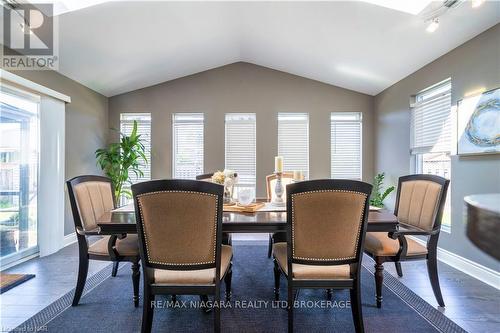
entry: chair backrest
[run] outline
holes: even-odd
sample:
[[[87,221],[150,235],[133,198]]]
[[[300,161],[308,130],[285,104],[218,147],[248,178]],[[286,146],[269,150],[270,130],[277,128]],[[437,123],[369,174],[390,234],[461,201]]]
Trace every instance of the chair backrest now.
[[[266,180],[267,198],[268,200],[272,200],[275,196],[275,187],[277,179],[276,174],[266,175]],[[292,183],[293,179],[293,172],[283,172],[282,175],[282,185],[284,190],[283,199],[286,200],[287,196],[286,187],[287,185]]]
[[[210,268],[220,266],[223,190],[223,186],[207,182],[192,180],[157,180],[132,185],[132,189],[136,211],[137,228],[141,255],[144,267],[179,270],[188,270]]]
[[[289,261],[296,263],[322,265],[349,264],[359,262],[362,254],[362,247],[366,230],[366,224],[369,208],[369,199],[372,189],[372,185],[363,182],[351,180],[343,180],[325,179],[321,180],[306,181],[289,185],[288,190],[287,210],[288,234],[288,245]]]
[[[67,185],[74,222],[77,229],[79,227],[86,231],[94,230],[97,226],[97,220],[106,212],[108,212],[115,208],[115,199],[114,192],[111,180],[107,177],[92,175],[85,175],[75,177],[67,181]]]
[[[404,176],[399,178],[395,209],[394,213],[398,218],[399,222],[419,228],[426,231],[429,231],[440,227],[442,214],[449,184],[449,180],[439,176],[422,174]]]
[[[206,173],[208,174],[204,174],[198,175],[196,176],[196,180],[211,182],[212,181],[212,177],[214,173]]]

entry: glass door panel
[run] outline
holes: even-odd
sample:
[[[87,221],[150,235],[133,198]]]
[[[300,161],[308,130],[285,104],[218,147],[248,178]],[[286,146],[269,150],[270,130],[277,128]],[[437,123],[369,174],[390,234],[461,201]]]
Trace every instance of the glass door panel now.
[[[38,181],[39,145],[39,100],[36,96],[3,86],[0,91],[0,241],[0,257],[3,265],[21,258],[24,254],[28,255],[37,250],[37,203]]]

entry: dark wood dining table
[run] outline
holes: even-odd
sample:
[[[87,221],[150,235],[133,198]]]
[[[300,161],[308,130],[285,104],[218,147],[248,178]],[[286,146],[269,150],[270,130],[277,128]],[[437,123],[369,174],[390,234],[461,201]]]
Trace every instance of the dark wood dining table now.
[[[224,210],[223,214],[222,231],[225,233],[263,233],[286,232],[287,215],[285,211],[258,211],[254,213],[228,212]],[[135,211],[130,210],[128,211],[116,211],[104,213],[97,221],[98,229],[98,233],[103,235],[124,234],[133,234],[137,233],[135,216]],[[382,210],[374,211],[370,210],[368,218],[367,231],[372,232],[392,232],[398,230],[398,221],[396,217],[393,213],[386,210]],[[382,299],[381,291],[377,290],[376,299]]]
[[[224,211],[223,216],[222,231],[226,233],[263,233],[286,232],[287,215],[285,211],[258,211],[253,213],[231,212]],[[98,229],[98,233],[103,235],[122,234],[132,234],[137,233],[136,226],[135,213],[131,210],[126,211],[116,211],[104,213],[97,221]],[[369,211],[367,231],[372,232],[392,232],[397,230],[398,226],[397,217],[387,210]]]

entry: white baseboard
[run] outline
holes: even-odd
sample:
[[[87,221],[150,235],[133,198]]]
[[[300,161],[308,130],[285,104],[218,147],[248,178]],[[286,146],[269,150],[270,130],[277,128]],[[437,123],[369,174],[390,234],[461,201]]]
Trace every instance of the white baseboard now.
[[[494,270],[479,264],[468,259],[460,256],[447,250],[438,247],[438,260],[451,266],[483,282],[499,290],[500,290],[500,273]],[[414,240],[423,245],[426,245],[426,242],[422,240],[415,237],[409,236]]]
[[[63,245],[63,247],[65,247],[74,243],[77,241],[76,232],[74,232],[70,234],[64,236]]]

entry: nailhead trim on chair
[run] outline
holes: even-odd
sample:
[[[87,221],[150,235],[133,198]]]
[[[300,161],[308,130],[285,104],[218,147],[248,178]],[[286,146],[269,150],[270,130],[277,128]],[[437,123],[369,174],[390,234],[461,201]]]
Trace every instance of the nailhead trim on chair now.
[[[151,260],[149,247],[147,237],[144,231],[144,236],[146,248],[146,254],[150,263],[167,265],[180,266],[200,265],[205,264],[214,264],[216,260],[216,250],[217,220],[217,211],[214,219],[215,225],[213,239],[214,239],[213,256],[213,260],[211,261],[192,263],[170,263],[155,261]],[[216,207],[218,207],[218,197],[217,195],[199,192],[193,191],[185,191],[170,190],[166,191],[159,191],[151,192],[143,194],[137,196],[139,205],[139,211],[141,218],[142,229],[144,230],[144,224],[143,209],[141,199],[143,197],[163,193],[176,193],[191,194],[204,195],[208,196],[215,197],[216,201]]]
[[[303,195],[307,195],[313,193],[338,192],[353,193],[361,195],[366,199],[363,203],[362,212],[357,234],[356,237],[356,244],[358,243],[361,231],[361,222],[364,217],[365,204],[367,195],[364,193],[355,191],[339,190],[317,190],[313,191],[310,191],[293,194],[291,195],[292,199],[292,258],[296,259],[316,261],[339,261],[353,259],[357,256],[357,246],[355,249],[354,256],[350,257],[330,259],[331,258],[319,258],[295,257],[295,251],[294,242],[295,244],[294,235],[295,235],[294,231],[295,217],[294,210],[295,204],[294,202],[295,196]]]

